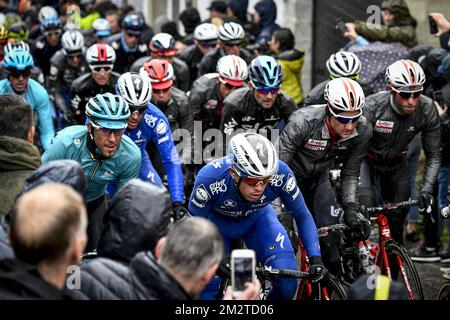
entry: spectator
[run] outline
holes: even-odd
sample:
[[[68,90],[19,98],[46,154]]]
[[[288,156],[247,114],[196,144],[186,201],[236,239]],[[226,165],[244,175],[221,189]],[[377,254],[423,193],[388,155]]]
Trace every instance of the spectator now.
[[[256,37],[255,42],[259,42],[262,41],[266,42],[270,41],[274,32],[281,27],[277,24],[275,22],[277,15],[277,8],[275,2],[272,0],[261,0],[254,6],[253,21],[255,24],[256,31],[255,33]]]
[[[354,23],[345,23],[348,31],[342,35],[359,44],[367,44],[367,41],[399,42],[406,46],[411,48],[417,45],[417,41],[416,30],[417,22],[411,15],[405,0],[386,0],[381,4],[383,25],[372,26],[364,21],[357,21]],[[365,38],[358,37],[359,35]]]
[[[89,299],[108,299],[129,298],[133,291],[131,287],[124,291],[124,282],[129,286],[132,279],[128,279],[125,271],[136,254],[142,251],[149,251],[153,252],[159,239],[167,234],[170,220],[170,202],[168,193],[165,188],[145,183],[137,179],[128,182],[113,198],[109,208],[105,215],[105,227],[99,242],[97,258],[92,261],[87,261],[82,267],[81,279],[82,285],[81,290]]]
[[[87,240],[86,234],[87,216],[82,197],[71,188],[60,184],[45,184],[26,193],[19,198],[13,211],[9,235],[16,259],[8,259],[0,262],[0,299],[47,299],[58,300],[70,298],[63,290],[66,280],[66,273],[69,266],[78,265]]]
[[[199,24],[200,26],[201,20],[200,15],[197,9],[195,8],[189,7],[191,8],[187,8],[179,14],[179,18],[184,26],[185,36],[182,40],[183,43],[188,46],[194,44],[194,31]]]
[[[210,23],[203,23],[195,28],[194,35],[194,44],[190,45],[181,51],[179,58],[185,62],[188,65],[190,73],[190,88],[193,82],[197,79],[198,71],[198,67],[202,58],[205,55],[217,46],[218,30],[216,26]]]
[[[294,48],[295,44],[295,39],[293,34],[289,28],[282,28],[275,31],[270,42],[270,50],[276,54],[276,58],[281,65],[284,74],[285,76],[280,89],[296,101],[297,106],[301,106],[303,99],[303,94],[301,80],[301,72],[304,61],[304,52]]]
[[[224,1],[212,1],[210,5],[210,6],[206,9],[210,11],[210,15],[209,19],[204,22],[208,22],[212,23],[218,27],[223,24],[226,20],[227,10],[227,3]]]
[[[248,64],[250,64],[252,58],[250,53],[245,49],[242,48],[245,37],[245,32],[243,28],[240,24],[233,22],[227,22],[218,28],[218,47],[205,54],[199,65],[198,77],[208,73],[212,73],[216,72],[217,63],[220,58],[226,55],[234,55],[239,56]]]
[[[123,18],[122,25],[123,31],[120,39],[112,42],[111,47],[115,50],[117,58],[114,67],[114,71],[120,74],[127,72],[134,61],[147,55],[147,50],[146,45],[140,42],[140,38],[145,22],[139,15],[131,13]]]
[[[119,22],[119,12],[116,8],[116,10],[110,10],[105,13],[105,18],[109,23],[111,27],[111,32],[113,35],[116,34],[120,33],[121,30]]]
[[[438,37],[445,33],[450,32],[450,23],[445,17],[442,13],[430,13],[431,16],[438,26],[438,33],[435,35]]]
[[[10,211],[16,197],[22,189],[25,180],[40,164],[40,153],[33,143],[35,129],[33,123],[33,115],[31,107],[24,99],[17,95],[13,94],[2,94],[0,98],[0,179],[2,183],[0,190],[0,218]]]

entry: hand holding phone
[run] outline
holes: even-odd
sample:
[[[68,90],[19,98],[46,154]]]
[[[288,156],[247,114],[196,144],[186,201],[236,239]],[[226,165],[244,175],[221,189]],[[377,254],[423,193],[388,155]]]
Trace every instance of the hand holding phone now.
[[[429,22],[430,34],[434,34],[438,33],[438,28],[437,23],[436,23],[431,15],[429,15],[428,18]]]
[[[338,21],[335,27],[337,29],[343,34],[348,31],[348,30],[344,22],[342,21]]]
[[[246,249],[241,249],[237,250],[233,250],[231,254],[231,279],[233,294],[233,298],[234,298],[241,294],[245,289],[245,283],[250,282],[250,283],[255,281],[256,260],[254,251]]]

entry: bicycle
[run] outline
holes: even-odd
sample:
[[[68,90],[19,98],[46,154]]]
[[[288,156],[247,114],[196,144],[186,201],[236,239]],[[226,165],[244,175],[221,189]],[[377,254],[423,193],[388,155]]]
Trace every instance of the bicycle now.
[[[361,207],[362,211],[370,214],[371,221],[378,224],[379,232],[379,236],[375,259],[376,271],[388,276],[390,279],[394,279],[400,275],[401,279],[407,290],[410,300],[423,300],[424,297],[422,285],[416,269],[406,249],[401,245],[392,239],[388,221],[388,213],[393,210],[417,205],[419,201],[413,200],[396,203],[386,204],[379,206],[365,208]]]
[[[450,299],[450,269],[448,268],[442,268],[440,269],[443,273],[443,275],[442,275],[445,280],[443,284],[441,286],[439,290],[437,295],[436,300],[440,300],[449,301]]]

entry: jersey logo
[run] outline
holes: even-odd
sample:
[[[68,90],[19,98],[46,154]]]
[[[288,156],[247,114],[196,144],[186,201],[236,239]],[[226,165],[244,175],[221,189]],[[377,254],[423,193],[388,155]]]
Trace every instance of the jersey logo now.
[[[224,201],[224,205],[227,207],[236,207],[237,205],[238,204],[234,201],[230,199],[228,199]]]
[[[279,232],[275,241],[280,243],[280,246],[283,250],[284,248],[284,244],[285,236],[280,233]]]
[[[160,119],[156,128],[156,132],[160,135],[161,135],[165,134],[168,130],[167,125],[164,121],[165,120]]]
[[[327,141],[325,140],[321,140],[309,139],[307,143],[306,143],[304,147],[311,150],[320,151],[324,151],[327,145]]]
[[[377,120],[375,125],[374,130],[375,131],[383,133],[392,133],[394,125],[394,122],[392,121]]]
[[[215,109],[218,104],[218,101],[214,99],[209,99],[206,104],[205,107],[207,109]]]
[[[144,119],[148,126],[150,126],[151,128],[155,128],[154,127],[156,123],[157,118],[151,115],[147,114],[145,114],[144,117]]]
[[[227,135],[231,135],[233,133],[234,129],[234,127],[238,124],[234,118],[232,118],[229,122],[224,124],[224,133]]]
[[[142,132],[141,130],[138,130],[137,134],[136,132],[136,136],[139,140],[141,138]]]
[[[227,191],[227,187],[225,183],[225,179],[220,180],[222,181],[217,181],[209,185],[210,190],[213,195],[218,194],[219,192],[223,192],[222,193]]]
[[[275,174],[277,175],[272,175],[269,181],[270,185],[274,187],[281,187],[283,183],[283,179],[285,175],[283,174]]]
[[[263,194],[259,200],[261,204],[262,202],[263,204],[264,199],[265,201],[266,196]]]
[[[296,186],[296,182],[295,178],[291,175],[289,173],[287,181],[283,188],[283,190],[284,190],[289,193],[293,191],[294,190]]]
[[[202,202],[207,202],[211,197],[208,192],[204,185],[202,184],[195,189],[195,198]]]
[[[221,168],[221,166],[220,162],[216,161],[212,161],[214,162],[211,162],[212,166],[214,166],[215,169],[217,169]]]

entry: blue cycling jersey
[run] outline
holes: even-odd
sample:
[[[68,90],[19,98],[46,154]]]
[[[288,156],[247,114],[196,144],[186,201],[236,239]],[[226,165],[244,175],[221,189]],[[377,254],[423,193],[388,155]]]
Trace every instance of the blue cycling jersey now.
[[[272,201],[279,197],[287,209],[291,211],[296,221],[300,236],[309,256],[320,256],[320,250],[317,229],[313,219],[305,203],[292,171],[284,162],[279,161],[278,172],[272,176],[261,198],[255,202],[246,201],[238,192],[229,170],[231,162],[225,157],[209,163],[199,171],[189,202],[189,210],[193,215],[207,218],[211,220],[220,219],[219,229],[228,225],[232,226],[225,233],[239,236],[245,232],[239,228],[246,228],[246,219],[255,219],[263,208],[270,205]],[[266,239],[260,239],[262,243]]]
[[[34,80],[30,78],[28,81],[28,86],[26,91],[20,95],[29,103],[33,111],[37,116],[39,121],[39,128],[42,145],[45,151],[49,147],[51,140],[55,135],[55,131],[52,118],[53,109],[47,92],[44,87]],[[17,94],[12,88],[8,79],[4,79],[0,81],[0,94],[12,93]]]
[[[161,156],[162,162],[167,173],[168,184],[172,202],[184,202],[184,196],[183,175],[181,167],[181,163],[173,141],[169,123],[163,112],[157,107],[150,102],[141,121],[136,129],[127,129],[125,134],[130,137],[141,150],[142,158],[142,163],[140,177],[143,180],[150,181],[157,184],[160,180],[150,161],[146,148],[147,142],[150,140],[154,142]]]

